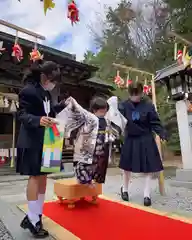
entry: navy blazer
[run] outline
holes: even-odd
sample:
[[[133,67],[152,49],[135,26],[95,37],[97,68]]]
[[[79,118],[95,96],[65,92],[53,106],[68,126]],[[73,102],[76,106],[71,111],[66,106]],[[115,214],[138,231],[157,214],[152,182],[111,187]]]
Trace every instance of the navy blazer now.
[[[43,89],[41,85],[37,83],[27,83],[25,87],[21,91],[19,94],[19,101],[18,118],[21,123],[20,129],[18,137],[17,146],[19,148],[36,148],[40,149],[43,147],[44,131],[44,127],[40,126],[40,121],[41,117],[46,115],[44,108],[43,101],[46,97],[50,102],[50,110],[49,117],[55,117],[57,112],[58,113],[65,107],[60,104],[53,106],[51,96],[49,92]]]
[[[123,102],[119,104],[119,110],[121,113],[128,121],[125,132],[127,137],[144,135],[146,134],[155,132],[158,136],[159,135],[162,140],[167,140],[167,135],[165,130],[161,123],[161,122],[153,104],[143,99],[136,105],[135,105],[129,100]]]

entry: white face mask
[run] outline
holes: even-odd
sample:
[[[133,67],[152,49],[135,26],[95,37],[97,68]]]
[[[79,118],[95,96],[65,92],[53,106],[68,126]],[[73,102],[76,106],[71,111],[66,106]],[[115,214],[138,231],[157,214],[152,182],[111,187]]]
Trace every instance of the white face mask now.
[[[134,95],[132,96],[130,96],[130,100],[133,102],[139,102],[141,98],[140,96]]]
[[[55,84],[51,82],[50,82],[45,86],[44,87],[47,91],[51,91],[55,88]]]

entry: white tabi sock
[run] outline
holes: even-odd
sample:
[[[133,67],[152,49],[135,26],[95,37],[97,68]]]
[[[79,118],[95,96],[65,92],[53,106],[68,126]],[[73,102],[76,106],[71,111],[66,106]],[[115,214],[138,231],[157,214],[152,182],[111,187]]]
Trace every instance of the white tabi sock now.
[[[40,218],[39,217],[39,207],[38,200],[34,201],[28,201],[28,214],[27,214],[29,218],[29,219],[34,226],[36,226],[36,223],[39,222]]]
[[[151,191],[150,187],[151,179],[151,174],[147,174],[145,177],[145,181],[144,194],[144,198],[147,197],[151,198],[150,197],[150,189]]]
[[[39,213],[39,215],[42,215],[43,211],[43,207],[45,199],[45,194],[39,194],[38,197]]]
[[[123,192],[128,192],[129,180],[130,180],[131,172],[127,171],[123,171]]]

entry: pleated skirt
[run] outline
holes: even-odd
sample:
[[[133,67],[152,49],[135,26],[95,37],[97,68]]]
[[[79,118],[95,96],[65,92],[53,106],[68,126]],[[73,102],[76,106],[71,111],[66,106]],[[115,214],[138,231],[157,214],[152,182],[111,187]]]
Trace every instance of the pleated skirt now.
[[[16,172],[22,174],[20,175],[36,176],[45,175],[48,173],[45,173],[41,172],[42,155],[42,151],[41,149],[23,148],[17,148],[17,153],[16,168]]]
[[[163,168],[163,167],[160,155],[153,135],[151,134],[147,134],[149,135],[135,136],[127,136],[121,150],[121,154],[119,167],[124,170],[136,173],[148,173],[159,172],[164,169]]]

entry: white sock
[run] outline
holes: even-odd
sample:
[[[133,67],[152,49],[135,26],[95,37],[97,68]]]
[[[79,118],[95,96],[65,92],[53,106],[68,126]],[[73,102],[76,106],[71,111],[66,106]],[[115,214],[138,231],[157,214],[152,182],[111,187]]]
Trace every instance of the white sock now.
[[[38,194],[38,199],[39,211],[39,215],[42,215],[43,211],[43,207],[45,199],[45,194]]]
[[[149,197],[150,199],[150,189],[151,191],[150,187],[151,179],[151,174],[147,174],[145,177],[145,182],[144,193],[144,197]]]
[[[128,192],[128,189],[130,177],[131,173],[128,171],[123,171],[123,192]]]
[[[38,221],[40,220],[39,217],[39,207],[38,200],[34,201],[28,201],[28,214],[27,214],[32,224],[35,226]]]

